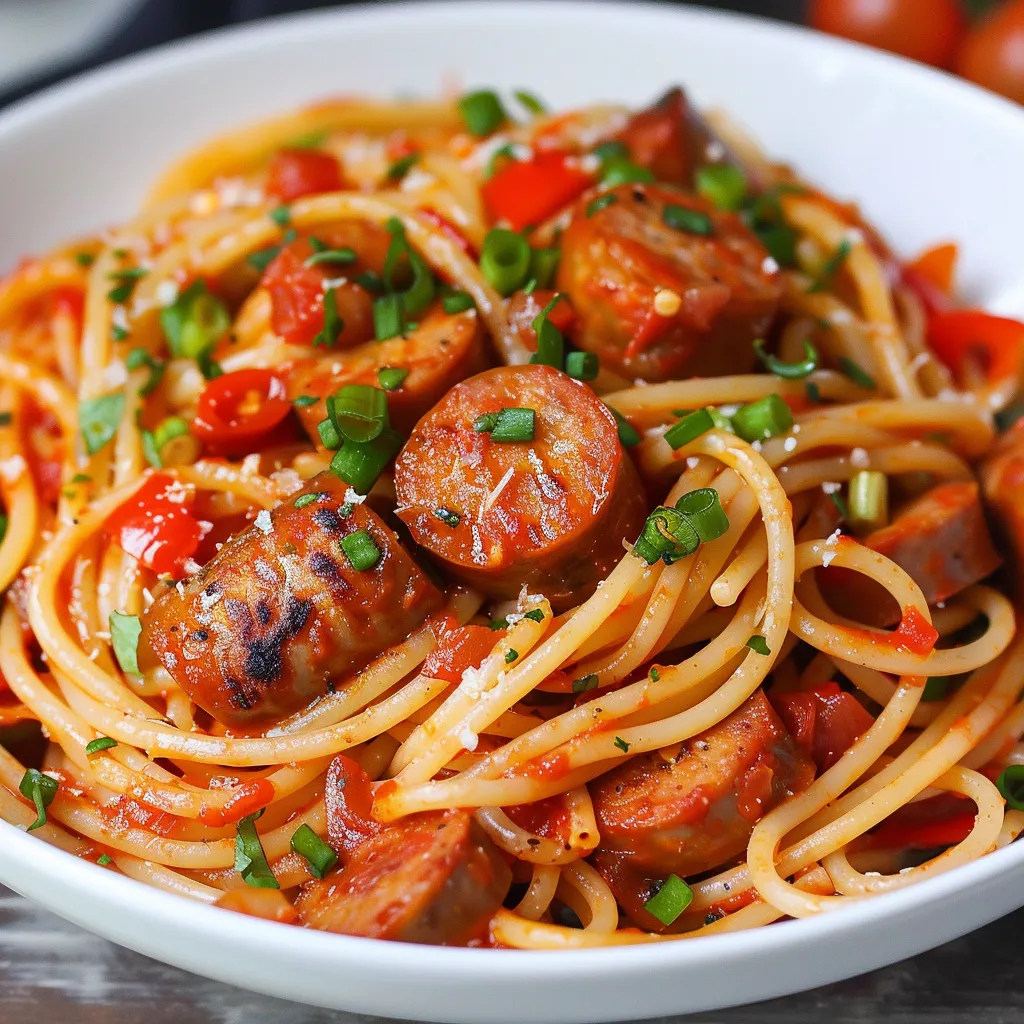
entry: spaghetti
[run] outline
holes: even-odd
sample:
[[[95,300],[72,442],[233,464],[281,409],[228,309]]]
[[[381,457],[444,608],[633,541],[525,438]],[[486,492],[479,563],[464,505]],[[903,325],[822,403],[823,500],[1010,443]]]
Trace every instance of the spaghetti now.
[[[1013,559],[1024,545],[1024,435],[1011,426],[1024,346],[1024,325],[952,305],[953,246],[902,265],[861,215],[768,160],[726,117],[698,115],[676,89],[642,112],[607,105],[553,116],[526,93],[518,121],[486,90],[446,103],[328,102],[213,141],[167,171],[134,221],[23,263],[0,284],[0,588],[0,817],[77,856],[186,897],[270,919],[338,932],[420,942],[556,949],[683,939],[825,912],[955,867],[1014,840],[1024,826],[1024,659],[1010,586],[986,518],[998,523]]]

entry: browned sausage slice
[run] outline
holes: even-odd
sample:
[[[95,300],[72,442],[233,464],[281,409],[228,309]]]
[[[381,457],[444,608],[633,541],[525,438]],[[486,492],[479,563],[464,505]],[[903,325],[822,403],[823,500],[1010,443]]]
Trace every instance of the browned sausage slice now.
[[[323,399],[348,383],[379,386],[378,371],[384,368],[407,369],[408,374],[399,387],[389,393],[388,404],[391,424],[404,433],[457,382],[481,370],[486,365],[482,327],[475,309],[453,315],[445,314],[439,305],[432,308],[408,336],[370,342],[347,351],[341,351],[296,365],[288,376],[288,393],[292,400],[307,394],[321,400],[296,410],[312,440],[319,442],[317,426],[326,416]]]
[[[928,603],[932,605],[945,601],[988,576],[1000,566],[1001,559],[992,542],[979,495],[979,485],[973,481],[954,481],[934,487],[902,509],[889,525],[867,535],[861,542],[891,559],[907,572],[921,588]],[[823,594],[835,610],[848,617],[871,625],[886,626],[898,622],[901,613],[894,600],[879,586],[861,574],[830,569],[819,574]]]
[[[398,457],[394,473],[399,516],[409,527],[415,540],[457,575],[492,597],[515,598],[523,585],[547,597],[557,608],[565,607],[585,598],[623,555],[622,539],[636,539],[646,516],[645,500],[634,468],[618,439],[615,420],[589,387],[546,365],[494,368],[459,384],[421,421]],[[479,416],[498,413],[503,407],[534,411],[535,433],[532,441],[503,443],[473,428]]]
[[[1021,590],[1020,576],[1024,566],[1024,421],[1018,421],[1017,425],[1000,439],[997,451],[982,464],[979,473],[985,502],[994,513],[1003,536],[1008,544],[1008,556],[1015,571],[1011,574],[1019,594]]]
[[[743,852],[755,822],[785,797],[806,787],[814,777],[814,765],[794,742],[760,690],[727,719],[707,731],[682,743],[678,754],[669,761],[659,750],[635,757],[590,783],[603,851],[622,857],[637,872],[650,872],[662,879],[672,872],[683,878],[720,866]]]
[[[783,289],[777,267],[761,243],[735,214],[721,212],[699,197],[649,185],[622,185],[608,192],[615,200],[587,216],[588,203],[581,202],[564,234],[557,286],[569,295],[580,324],[573,337],[579,346],[599,355],[604,366],[627,376],[659,381],[687,376],[743,372],[754,364],[752,342],[767,331]],[[666,215],[671,223],[708,225],[707,234],[666,223]],[[668,206],[687,210],[680,219]]]
[[[313,501],[290,498],[271,513],[261,512],[254,525],[229,542],[195,577],[158,597],[145,616],[143,641],[191,698],[225,726],[273,722],[325,695],[329,682],[359,668],[420,624],[441,602],[441,596],[378,516],[363,504],[345,504],[346,486],[332,474],[322,474],[311,482],[304,495],[315,494]],[[379,550],[380,560],[371,568],[357,572],[339,545],[342,538],[359,530],[367,531]]]
[[[490,840],[481,832],[467,812],[455,809],[443,812],[427,812],[399,820],[356,847],[341,872],[305,886],[296,903],[301,922],[310,927],[343,934],[427,944],[460,944],[478,936],[501,904],[511,883],[511,872]]]

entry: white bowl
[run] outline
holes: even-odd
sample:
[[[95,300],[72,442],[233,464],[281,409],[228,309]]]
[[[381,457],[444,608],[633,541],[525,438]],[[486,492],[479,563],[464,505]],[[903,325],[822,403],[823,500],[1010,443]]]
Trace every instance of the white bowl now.
[[[1018,184],[1024,161],[1024,112],[996,98],[928,69],[800,30],[693,10],[628,5],[485,2],[347,10],[266,22],[159,50],[61,86],[0,115],[0,186],[4,201],[0,264],[129,214],[163,164],[216,131],[336,92],[435,94],[455,76],[461,85],[529,86],[557,106],[609,98],[641,103],[678,80],[702,103],[723,106],[754,129],[770,149],[840,196],[855,197],[902,252],[948,237],[964,241],[964,282],[971,299],[1008,313],[1024,314],[1024,224]],[[187,902],[72,858],[0,822],[0,880],[87,929],[181,968],[284,998],[390,1017],[503,1024],[626,1020],[720,1007],[810,988],[882,966],[947,941],[1024,904],[1024,843],[932,880],[819,917],[744,933],[650,946],[547,953],[430,948],[342,937],[264,922]]]

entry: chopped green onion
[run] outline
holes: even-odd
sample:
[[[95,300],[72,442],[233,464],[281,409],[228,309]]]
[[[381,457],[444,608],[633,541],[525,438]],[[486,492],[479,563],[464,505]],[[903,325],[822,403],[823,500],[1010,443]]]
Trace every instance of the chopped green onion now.
[[[496,93],[490,90],[480,90],[465,95],[458,101],[458,107],[467,128],[473,134],[480,137],[490,135],[506,120],[506,113]]]
[[[615,737],[614,741],[614,745],[619,749],[624,752],[628,752],[630,748],[630,744],[626,741],[619,737]]]
[[[263,273],[277,256],[280,252],[282,247],[275,245],[253,252],[247,256],[246,261],[255,269]]]
[[[497,170],[499,161],[506,159],[510,159],[514,160],[516,155],[516,146],[512,143],[506,143],[493,151],[484,170],[484,178],[489,179],[494,176]]]
[[[87,454],[91,456],[101,450],[114,436],[124,413],[125,399],[123,392],[118,392],[84,400],[79,405],[79,429]]]
[[[746,646],[758,654],[764,656],[768,656],[771,652],[767,644],[765,637],[761,635],[752,635],[747,641]]]
[[[585,215],[589,218],[601,210],[617,202],[619,197],[612,193],[604,193],[593,200],[588,204],[585,211]]]
[[[518,652],[514,649],[510,649],[506,651],[504,659],[506,664],[510,664],[517,660],[519,656]]]
[[[296,498],[293,504],[296,509],[301,509],[318,500],[322,495],[318,493],[305,493]]]
[[[736,211],[742,208],[747,195],[748,185],[745,175],[738,167],[730,164],[719,164],[699,168],[696,175],[696,188],[700,195],[711,202],[719,209],[727,211]]]
[[[376,299],[373,304],[373,314],[375,334],[376,339],[382,341],[405,334],[406,327],[400,294],[389,294]]]
[[[0,543],[6,535],[9,525],[9,519],[7,515],[0,513]]]
[[[1008,804],[1014,810],[1024,810],[1024,765],[1013,764],[1006,767],[997,778],[996,783],[997,788]]]
[[[599,144],[594,148],[593,153],[603,163],[618,159],[628,159],[630,155],[628,146],[623,142],[616,140],[610,140]]]
[[[501,228],[493,228],[485,238],[480,257],[480,268],[485,278],[502,296],[508,296],[520,288],[527,280],[530,268],[531,248],[525,239],[515,232]]]
[[[604,161],[600,181],[601,188],[610,188],[629,183],[649,183],[655,180],[653,173],[649,170],[634,163],[627,159],[614,157]]]
[[[588,691],[597,687],[599,683],[599,676],[596,674],[589,674],[572,681],[572,693],[579,693]]]
[[[527,408],[515,408],[505,407],[498,412],[494,424],[489,432],[492,441],[499,443],[512,443],[529,442],[533,440],[535,435],[535,410]]]
[[[263,813],[263,808],[253,814],[243,817],[237,824],[234,866],[248,886],[258,888],[280,889],[280,886],[268,863],[254,823]]]
[[[322,444],[329,450],[336,450],[340,448],[343,442],[340,433],[332,421],[328,418],[319,422],[317,428]]]
[[[487,624],[489,629],[495,631],[507,629],[509,625],[507,618],[504,617],[499,619],[491,620]]]
[[[498,413],[492,413],[482,414],[475,419],[473,425],[473,430],[477,433],[488,433],[493,430],[498,418]]]
[[[818,368],[819,357],[816,348],[809,340],[804,339],[804,360],[794,363],[788,363],[765,351],[765,344],[762,338],[754,341],[754,350],[759,360],[769,372],[783,379],[802,379]]]
[[[173,304],[161,310],[160,321],[172,353],[176,357],[197,359],[202,355],[209,352],[231,327],[231,318],[226,305],[209,292],[204,281],[200,279],[179,295]]]
[[[617,410],[610,406],[606,406],[612,414],[616,421],[619,440],[626,447],[632,447],[640,443],[642,439],[640,434]]]
[[[71,480],[71,484],[92,483],[92,477],[86,474],[80,473],[76,473]]]
[[[652,667],[649,673],[649,677],[651,681],[656,682],[660,681],[660,673],[657,667]]]
[[[825,291],[832,283],[836,275],[852,251],[853,246],[849,239],[843,239],[835,251],[824,264],[819,275],[807,290],[809,294]]]
[[[338,313],[336,292],[333,288],[329,288],[324,293],[323,309],[324,313],[324,326],[313,339],[313,348],[324,346],[331,349],[336,343],[339,335],[344,328],[344,321]]]
[[[341,547],[353,569],[360,572],[370,570],[378,564],[382,556],[381,551],[371,535],[365,529],[360,529],[342,538],[340,542]]]
[[[442,507],[433,510],[433,515],[448,526],[452,528],[458,527],[461,521],[461,517],[458,513]]]
[[[339,249],[323,248],[310,255],[304,262],[305,266],[310,267],[325,264],[337,264],[346,265],[356,262],[358,257],[355,251],[347,246]]]
[[[189,424],[184,418],[177,416],[170,416],[161,421],[153,432],[154,439],[157,450],[162,452],[163,448],[171,441],[189,433]]]
[[[31,768],[26,771],[19,785],[19,791],[27,799],[34,803],[37,813],[37,819],[28,827],[27,831],[32,831],[45,825],[47,820],[46,809],[52,802],[59,787],[59,781],[35,769]]]
[[[592,352],[572,351],[566,358],[565,365],[567,375],[577,380],[588,381],[595,379],[599,372],[600,366],[598,356]]]
[[[532,327],[537,337],[537,351],[531,356],[531,364],[548,365],[561,370],[564,363],[564,339],[560,331],[549,319],[549,315],[557,303],[565,297],[558,292],[532,322]]]
[[[663,210],[662,219],[667,226],[674,229],[703,236],[711,236],[714,232],[714,225],[711,217],[705,213],[680,205],[671,204],[665,206]]]
[[[877,390],[877,383],[862,367],[851,358],[845,356],[839,359],[839,364],[841,372],[856,384],[866,389]]]
[[[0,427],[6,427],[11,425],[13,421],[13,414],[8,411],[0,412]]]
[[[535,115],[541,115],[546,112],[546,108],[542,101],[533,94],[524,90],[515,90],[513,93],[514,98],[529,112]]]
[[[679,559],[695,552],[701,544],[699,535],[687,516],[675,508],[659,506],[649,515],[642,532],[633,547],[633,552],[649,564],[653,564],[660,559],[670,565]]]
[[[538,607],[524,613],[522,618],[531,620],[539,623],[543,621],[545,617],[544,612]]]
[[[353,442],[364,443],[373,440],[379,436],[388,422],[388,405],[386,392],[380,388],[362,384],[350,384],[344,386],[328,398],[326,403],[328,416],[341,437]]]
[[[690,413],[667,430],[663,438],[673,450],[677,450],[692,442],[716,426],[711,410],[704,408]]]
[[[403,368],[383,367],[379,369],[377,374],[380,385],[383,390],[389,392],[399,389],[408,376],[410,371]]]
[[[888,521],[888,481],[885,474],[878,471],[862,470],[853,475],[848,484],[848,498],[849,514],[846,518],[849,525],[856,533],[866,533],[885,526]]]
[[[326,874],[338,861],[337,853],[312,830],[308,824],[302,824],[291,837],[290,844],[292,850],[301,856],[307,861],[311,872],[317,879],[323,879]]]
[[[454,315],[473,309],[475,304],[473,299],[467,292],[457,291],[442,297],[442,305],[444,312],[450,315]]]
[[[845,500],[838,489],[829,493],[829,497],[838,511],[843,522],[849,518],[849,511]]]
[[[765,398],[748,404],[740,408],[731,418],[735,433],[743,439],[749,442],[764,440],[786,432],[794,425],[791,409],[780,396],[774,394]]]
[[[112,858],[108,855],[104,853],[100,855],[97,859],[96,864],[99,866],[106,866],[112,863]]]
[[[922,692],[921,702],[932,702],[944,699],[946,697],[951,685],[957,677],[955,676],[936,676],[928,678]]]
[[[367,494],[383,470],[398,452],[404,442],[402,436],[390,427],[385,427],[381,434],[373,440],[365,443],[359,443],[348,441],[338,450],[331,462],[330,470],[354,488],[360,494]]]
[[[117,741],[110,737],[102,736],[91,741],[86,745],[85,750],[86,755],[90,756],[95,753],[118,746]]]
[[[151,370],[148,379],[139,390],[139,394],[143,397],[148,397],[159,386],[165,371],[165,363],[153,357],[145,348],[135,347],[126,355],[125,366],[130,372],[145,367]]]
[[[718,539],[729,530],[729,521],[726,513],[722,507],[719,494],[714,488],[704,487],[684,494],[676,503],[676,508],[686,516],[702,542],[708,542]]]
[[[86,252],[78,252],[73,255],[75,260],[78,265],[84,268],[90,268],[94,263],[96,258],[93,254]]]
[[[554,281],[561,255],[561,250],[557,247],[534,249],[531,254],[529,273],[530,280],[534,281],[537,288],[549,288]]]
[[[268,215],[270,219],[280,226],[285,227],[290,223],[291,217],[290,207],[287,205],[281,205],[269,211]]]
[[[130,674],[139,675],[140,671],[137,658],[138,643],[141,633],[141,619],[137,616],[124,614],[117,611],[111,611],[109,619],[109,625],[111,640],[116,660],[123,671]]]
[[[315,404],[320,400],[317,396],[309,395],[301,395],[293,400],[293,405],[299,408],[307,408]]]
[[[690,904],[694,897],[693,891],[687,883],[672,873],[663,883],[656,894],[646,901],[643,908],[665,926],[671,925],[686,909]]]
[[[809,381],[805,383],[805,392],[809,400],[814,403],[820,403],[822,400],[820,389],[817,383]]]
[[[388,168],[386,174],[387,179],[393,181],[401,181],[409,171],[420,159],[420,154],[416,152],[412,152],[394,161]]]
[[[111,329],[111,338],[116,342],[124,341],[131,336],[131,332],[127,329],[117,324],[114,324]]]

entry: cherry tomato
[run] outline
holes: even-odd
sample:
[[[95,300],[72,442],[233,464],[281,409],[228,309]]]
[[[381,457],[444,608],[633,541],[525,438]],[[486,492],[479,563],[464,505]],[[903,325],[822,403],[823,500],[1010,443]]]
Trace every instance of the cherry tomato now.
[[[271,162],[265,191],[286,203],[307,195],[338,191],[344,186],[339,161],[330,154],[307,149],[283,149],[276,154]]]
[[[250,368],[226,374],[209,382],[199,399],[192,432],[198,439],[222,454],[242,454],[251,451],[255,441],[267,434],[280,424],[291,410],[283,380],[268,369]]]
[[[159,575],[180,576],[184,565],[197,549],[210,524],[198,521],[190,512],[191,494],[166,473],[157,473],[152,475],[133,497],[109,516],[104,529],[124,550]]]
[[[773,703],[797,744],[813,757],[819,771],[824,771],[834,765],[856,740],[873,724],[874,720],[854,696],[844,691],[835,683],[825,683],[805,692],[792,692],[773,695]]]
[[[592,183],[592,176],[570,163],[566,154],[558,151],[539,152],[529,161],[510,161],[482,185],[482,193],[485,204],[494,220],[506,220],[515,232],[541,223],[570,203]]]
[[[995,7],[971,32],[961,50],[956,65],[957,73],[974,82],[1020,103],[1024,103],[1024,0],[1010,0]]]
[[[960,44],[967,31],[967,19],[957,0],[810,0],[808,16],[809,25],[819,30],[892,52],[924,63],[946,68],[952,67]]]

